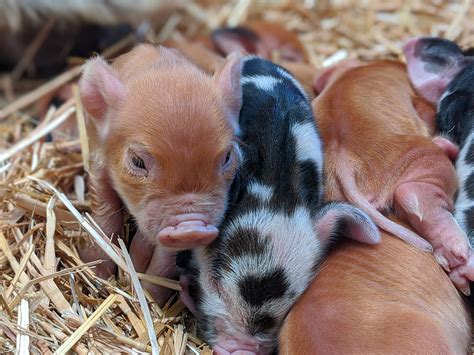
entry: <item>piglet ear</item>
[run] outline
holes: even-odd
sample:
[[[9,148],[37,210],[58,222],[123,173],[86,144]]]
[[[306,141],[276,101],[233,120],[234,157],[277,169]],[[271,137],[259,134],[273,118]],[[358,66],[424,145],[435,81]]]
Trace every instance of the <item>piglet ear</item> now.
[[[381,237],[378,228],[366,213],[350,204],[338,202],[331,202],[324,206],[315,217],[316,232],[322,242],[329,242],[337,235],[341,234],[357,241],[369,244],[377,244],[381,241]]]
[[[125,87],[119,79],[117,74],[113,69],[102,57],[99,56],[87,61],[83,68],[83,72],[79,84],[81,100],[85,109],[94,121],[99,122],[104,119],[105,114],[109,108],[118,106],[125,96]]]
[[[227,59],[225,63],[221,69],[215,73],[214,78],[224,101],[226,112],[236,132],[237,133],[239,116],[242,104],[242,89],[240,81],[243,61],[241,55],[237,53],[232,53]]]
[[[349,59],[333,65],[327,68],[318,75],[313,82],[313,90],[316,95],[320,94],[328,85],[344,73],[350,69],[357,67],[365,65],[357,60]]]
[[[259,41],[258,35],[252,30],[242,27],[235,27],[233,28],[221,28],[212,32],[211,36],[214,46],[221,52],[226,55],[227,55],[233,52],[246,53],[252,54],[257,52],[257,44]]]
[[[451,81],[464,66],[464,59],[462,51],[455,43],[444,39],[431,37],[417,37],[410,40],[404,44],[403,49],[406,58],[409,77],[414,87],[418,93],[432,103],[437,103]]]

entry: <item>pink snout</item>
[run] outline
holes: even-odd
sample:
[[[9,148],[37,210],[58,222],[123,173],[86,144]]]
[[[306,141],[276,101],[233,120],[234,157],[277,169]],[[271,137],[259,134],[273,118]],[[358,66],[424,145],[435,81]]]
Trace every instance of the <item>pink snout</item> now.
[[[224,349],[219,346],[215,346],[213,349],[215,355],[257,355],[257,353],[253,351],[241,350],[236,350],[232,352],[230,352]]]
[[[213,348],[214,354],[217,355],[265,355],[268,353],[259,347],[259,343],[254,339],[250,337],[246,337],[245,339],[235,339],[227,338],[223,340],[218,342]]]
[[[218,235],[218,230],[214,225],[206,223],[207,217],[201,214],[183,214],[176,216],[173,220],[173,225],[162,229],[158,234],[158,239],[161,244],[167,247],[179,249],[189,249],[210,244]]]

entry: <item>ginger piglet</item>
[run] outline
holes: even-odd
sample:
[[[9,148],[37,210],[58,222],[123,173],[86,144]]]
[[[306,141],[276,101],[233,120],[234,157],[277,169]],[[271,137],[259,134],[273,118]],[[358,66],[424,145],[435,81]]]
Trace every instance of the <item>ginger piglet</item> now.
[[[217,227],[225,213],[228,193],[239,164],[239,148],[235,139],[241,102],[240,76],[241,60],[237,55],[231,56],[214,76],[208,75],[172,49],[144,44],[119,57],[110,66],[100,56],[86,62],[80,82],[80,94],[87,116],[87,127],[91,145],[90,186],[93,202],[92,211],[93,217],[113,242],[121,235],[124,209],[128,210],[137,222],[137,232],[132,241],[131,256],[138,271],[165,277],[176,277],[174,256],[176,251],[206,245],[213,241],[218,233]],[[99,276],[106,277],[115,271],[116,266],[103,251],[86,244],[79,253],[85,261],[100,259],[107,260],[97,270]],[[156,299],[162,301],[165,293],[161,287],[148,286]]]

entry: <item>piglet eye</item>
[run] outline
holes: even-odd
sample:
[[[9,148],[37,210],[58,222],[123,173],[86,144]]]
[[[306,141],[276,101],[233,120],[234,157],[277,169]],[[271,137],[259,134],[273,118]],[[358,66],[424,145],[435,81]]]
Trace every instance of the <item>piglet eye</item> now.
[[[139,153],[130,149],[128,152],[127,162],[129,174],[130,173],[135,176],[147,176],[151,169],[153,165],[153,160],[147,152],[141,151]]]
[[[135,167],[139,169],[145,169],[145,164],[142,158],[139,157],[135,155],[133,155],[131,159]]]
[[[226,155],[224,165],[228,164],[229,160],[230,162],[231,156],[231,151],[229,150]]]

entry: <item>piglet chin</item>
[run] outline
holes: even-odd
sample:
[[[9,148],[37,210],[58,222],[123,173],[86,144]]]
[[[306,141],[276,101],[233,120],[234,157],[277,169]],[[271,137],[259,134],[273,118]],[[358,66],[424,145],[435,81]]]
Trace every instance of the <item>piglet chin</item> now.
[[[158,235],[158,240],[163,246],[178,249],[189,249],[210,244],[218,235],[218,230],[213,224],[207,224],[201,220],[187,220],[179,223],[175,226],[163,228]]]

